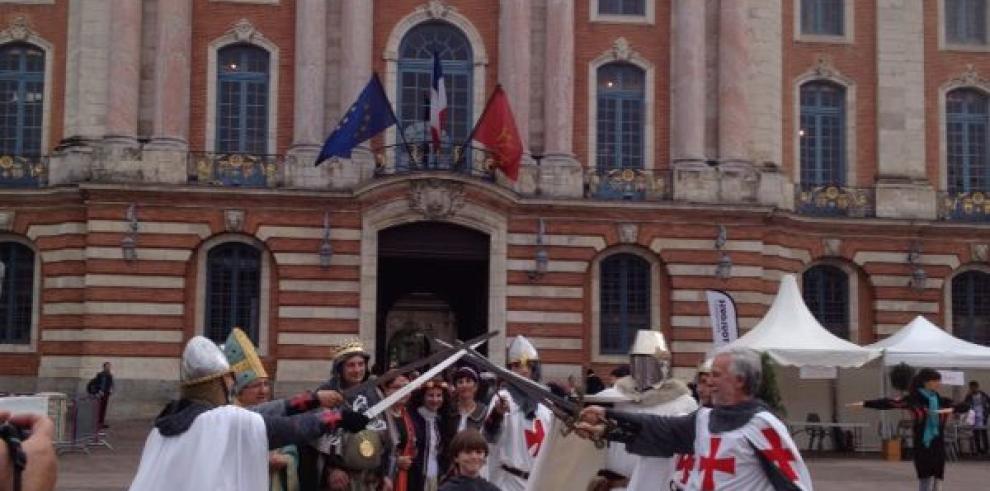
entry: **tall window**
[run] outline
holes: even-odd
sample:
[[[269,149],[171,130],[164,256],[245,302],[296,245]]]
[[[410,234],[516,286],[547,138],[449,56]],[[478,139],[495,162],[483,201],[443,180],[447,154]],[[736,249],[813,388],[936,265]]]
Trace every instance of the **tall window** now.
[[[247,333],[254,343],[258,345],[258,328],[260,305],[261,252],[252,246],[237,242],[230,242],[215,247],[210,250],[207,257],[206,314],[206,336],[219,343],[224,341],[233,327],[240,327]]]
[[[978,191],[986,192],[990,187],[990,166],[987,161],[988,124],[990,120],[988,113],[988,96],[974,89],[957,89],[946,94],[946,131],[947,191],[954,193]]]
[[[14,242],[0,242],[0,261],[4,267],[0,286],[0,344],[26,344],[30,342],[30,338],[34,296],[34,252],[27,246]]]
[[[650,274],[651,268],[649,262],[636,255],[619,253],[611,256],[601,261],[600,314],[600,354],[627,354],[638,330],[651,328],[651,289]]]
[[[43,102],[45,54],[40,48],[26,43],[11,43],[0,46],[0,154],[7,155],[36,156],[42,153]]]
[[[979,271],[970,271],[956,275],[952,282],[953,332],[957,337],[975,343],[990,346],[990,274]]]
[[[849,279],[845,272],[838,267],[826,265],[820,265],[808,269],[803,275],[803,298],[810,311],[821,324],[833,334],[844,339],[849,339]]]
[[[986,0],[944,0],[945,41],[952,44],[970,44],[981,45],[987,43],[987,15]]]
[[[626,15],[643,16],[646,12],[645,0],[598,0],[598,10],[600,15]]]
[[[597,75],[597,166],[600,171],[630,168],[641,170],[644,166],[645,95],[645,74],[643,70],[629,63],[609,63],[598,68]]]
[[[803,185],[812,186],[832,184],[845,185],[845,89],[839,85],[827,82],[815,81],[802,85],[800,91],[800,117],[801,127],[799,131],[801,163],[801,181]]]
[[[243,44],[237,44],[220,49],[218,53],[217,144],[216,152],[224,153],[269,154],[268,142],[269,88],[269,53],[260,47]]]
[[[801,28],[802,34],[811,35],[819,35],[842,36],[844,32],[844,0],[801,0]]]
[[[427,22],[419,25],[408,32],[402,40],[399,51],[397,104],[399,108],[399,118],[406,133],[407,141],[430,141],[429,124],[429,103],[432,80],[434,52],[440,57],[447,94],[448,108],[447,127],[443,129],[442,142],[460,145],[465,141],[471,129],[473,84],[472,78],[473,56],[471,47],[465,35],[453,25],[443,22]]]

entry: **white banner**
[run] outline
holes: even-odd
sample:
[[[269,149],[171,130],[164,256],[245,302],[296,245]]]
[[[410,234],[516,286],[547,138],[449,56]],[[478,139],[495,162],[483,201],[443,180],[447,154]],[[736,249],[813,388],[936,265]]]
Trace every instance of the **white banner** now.
[[[735,340],[738,335],[738,330],[736,309],[733,299],[725,292],[718,290],[706,290],[706,295],[708,303],[713,334],[714,349],[717,349]]]
[[[963,371],[943,370],[937,370],[941,376],[941,382],[943,385],[958,386],[962,386],[966,385]]]
[[[801,366],[799,369],[799,377],[802,379],[808,379],[812,380],[819,379],[836,379],[838,374],[837,367]]]

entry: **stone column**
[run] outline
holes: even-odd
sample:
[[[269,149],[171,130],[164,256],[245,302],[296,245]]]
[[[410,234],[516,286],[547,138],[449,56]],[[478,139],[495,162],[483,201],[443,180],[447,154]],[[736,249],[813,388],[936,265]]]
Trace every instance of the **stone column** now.
[[[750,119],[746,89],[749,64],[749,40],[747,34],[746,18],[749,0],[723,0],[720,5],[718,49],[719,59],[718,93],[719,109],[718,135],[719,145],[719,159],[722,163],[731,162],[746,162],[750,160],[747,149]]]
[[[110,53],[112,62],[108,69],[109,93],[105,141],[129,147],[136,147],[139,96],[142,6],[140,2],[129,0],[112,0],[112,10],[110,38]]]
[[[293,142],[286,165],[286,181],[292,187],[326,187],[329,183],[329,177],[323,166],[315,167],[314,161],[326,136],[324,128],[324,116],[326,89],[326,61],[327,39],[326,31],[327,5],[325,0],[297,0],[296,6],[294,110]]]
[[[934,189],[926,177],[925,158],[924,30],[924,9],[921,2],[909,0],[877,0],[877,137],[879,174],[877,179],[876,210],[879,217],[934,219],[936,215]]]
[[[706,81],[706,7],[705,2],[694,0],[674,0],[671,27],[673,31],[673,54],[671,64],[672,116],[671,155],[674,165],[681,162],[694,163],[701,163],[705,160],[704,151],[705,147]]]
[[[529,0],[500,0],[498,34],[499,60],[497,70],[497,78],[507,95],[523,145],[523,156],[518,180],[514,184],[505,180],[503,184],[513,186],[519,193],[530,194],[535,192],[538,175],[538,169],[535,162],[530,156],[529,139],[529,126],[531,79],[531,41],[532,37],[531,22],[532,12]]]
[[[573,143],[574,81],[574,6],[572,0],[547,0],[545,53],[544,62],[544,157],[539,168],[539,188],[541,193],[549,196],[580,197],[583,191],[583,171],[574,154]]]
[[[192,0],[158,0],[156,21],[157,41],[154,68],[152,100],[152,140],[144,148],[143,157],[146,174],[150,174],[148,179],[157,182],[182,183],[186,181],[186,162],[188,147],[190,93]]]

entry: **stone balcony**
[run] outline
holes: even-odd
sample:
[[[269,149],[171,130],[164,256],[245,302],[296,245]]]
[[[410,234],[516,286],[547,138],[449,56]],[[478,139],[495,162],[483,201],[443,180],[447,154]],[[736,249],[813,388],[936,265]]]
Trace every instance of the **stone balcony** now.
[[[585,198],[603,200],[650,201],[670,201],[673,197],[673,173],[669,170],[650,170],[627,168],[621,169],[588,169],[585,174],[584,193]]]
[[[977,191],[973,192],[959,192],[951,193],[947,192],[939,193],[938,198],[938,216],[939,220],[966,222],[979,222],[990,223],[990,193]]]
[[[227,154],[203,152],[189,152],[187,166],[188,183],[196,185],[230,187],[259,188],[271,188],[280,187],[284,181],[285,167],[285,156],[279,155]]]
[[[804,215],[812,216],[831,217],[864,218],[876,216],[875,209],[876,194],[874,188],[859,188],[836,185],[807,185],[796,187],[795,192],[795,212]]]
[[[48,175],[48,156],[12,155],[0,155],[0,188],[37,188],[46,186]]]

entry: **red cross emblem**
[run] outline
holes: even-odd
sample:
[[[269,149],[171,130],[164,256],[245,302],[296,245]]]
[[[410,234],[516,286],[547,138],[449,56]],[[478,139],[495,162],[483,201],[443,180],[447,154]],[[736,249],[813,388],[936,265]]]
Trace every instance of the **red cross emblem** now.
[[[676,461],[676,468],[675,472],[681,471],[682,475],[680,480],[681,484],[686,484],[690,477],[690,473],[693,469],[695,462],[694,454],[680,454]]]
[[[533,430],[524,430],[524,434],[527,447],[531,452],[534,457],[538,455],[540,449],[545,436],[545,433],[542,422],[539,418],[534,418]]]
[[[709,456],[701,456],[699,469],[704,473],[702,487],[702,491],[715,491],[714,474],[716,471],[735,475],[735,458],[731,457],[720,459],[716,458],[721,442],[721,437],[711,437],[710,451]]]
[[[781,436],[772,428],[766,428],[761,431],[770,444],[770,449],[760,451],[777,466],[786,477],[792,481],[797,481],[798,475],[789,462],[796,461],[794,454],[789,448],[783,446]]]

